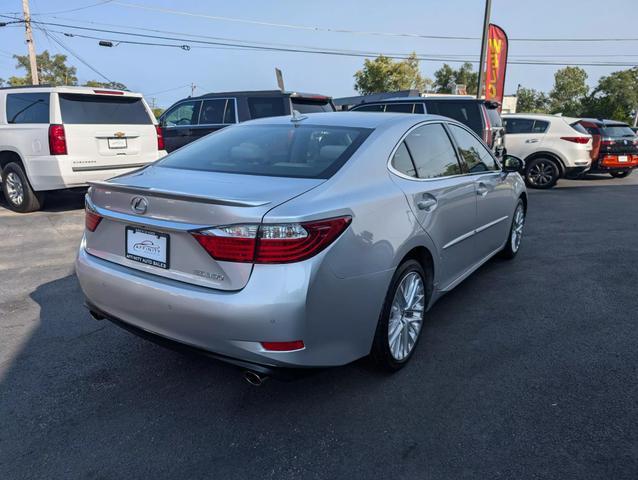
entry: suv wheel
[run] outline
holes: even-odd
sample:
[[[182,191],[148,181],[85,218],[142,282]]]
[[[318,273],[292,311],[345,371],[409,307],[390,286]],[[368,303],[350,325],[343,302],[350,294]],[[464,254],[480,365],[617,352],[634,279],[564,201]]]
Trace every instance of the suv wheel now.
[[[609,172],[612,177],[615,178],[624,178],[630,175],[631,174],[631,170],[625,170],[623,171],[615,171]]]
[[[549,158],[535,158],[526,165],[525,176],[525,181],[528,186],[532,188],[543,189],[548,189],[554,187],[560,176],[560,169],[556,161]]]
[[[415,260],[411,259],[401,264],[393,276],[385,301],[377,327],[371,352],[371,356],[377,365],[385,370],[396,371],[403,367],[410,359],[418,342],[422,330],[428,293],[426,281],[428,277],[420,263]]]
[[[22,168],[18,163],[13,162],[6,165],[2,172],[2,188],[6,202],[11,210],[21,213],[25,213],[38,210],[42,207],[45,194],[33,191]]]

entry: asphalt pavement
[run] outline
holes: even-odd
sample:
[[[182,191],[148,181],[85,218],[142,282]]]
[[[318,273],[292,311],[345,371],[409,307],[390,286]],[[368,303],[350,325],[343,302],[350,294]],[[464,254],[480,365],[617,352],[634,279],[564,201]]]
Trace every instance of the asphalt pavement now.
[[[139,339],[109,323],[94,321],[82,305],[83,298],[73,271],[73,261],[83,228],[82,194],[68,192],[52,196],[44,211],[26,215],[13,214],[0,204],[0,479],[264,479],[629,479],[638,479],[638,172],[626,179],[594,177],[581,181],[563,181],[552,191],[532,191],[522,251],[514,261],[492,260],[435,305],[428,315],[421,342],[410,365],[394,375],[378,373],[364,360],[292,382],[268,381],[261,389],[244,384],[236,368],[207,359],[179,354]]]

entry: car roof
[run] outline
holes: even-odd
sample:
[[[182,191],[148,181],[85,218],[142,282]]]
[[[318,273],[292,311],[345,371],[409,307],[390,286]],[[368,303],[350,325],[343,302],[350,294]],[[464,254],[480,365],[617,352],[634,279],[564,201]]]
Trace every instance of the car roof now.
[[[550,121],[554,120],[561,119],[568,123],[578,122],[580,119],[575,117],[568,117],[564,116],[547,114],[533,113],[509,113],[502,115],[503,119],[512,118],[532,118]]]
[[[418,96],[398,97],[386,98],[388,99],[375,100],[358,104],[356,106],[367,104],[380,103],[397,102],[395,103],[404,102],[412,103],[417,102],[422,102],[428,100],[435,100],[458,101],[475,101],[484,102],[484,99],[476,99],[475,97],[469,96],[441,95],[434,96]]]
[[[607,119],[586,118],[582,118],[578,120],[581,120],[589,122],[594,123],[600,126],[629,126],[627,123],[615,120]]]
[[[300,115],[303,119],[296,124],[305,125],[315,125],[336,126],[360,128],[370,128],[374,129],[383,125],[387,126],[400,123],[413,124],[420,123],[429,120],[443,120],[453,123],[458,123],[455,120],[437,115],[376,112],[353,112],[332,112],[312,113]],[[271,117],[267,117],[242,123],[242,125],[251,124],[291,124],[291,115],[287,116]]]
[[[189,99],[204,99],[235,96],[264,96],[268,97],[284,96],[297,97],[321,100],[331,100],[332,97],[320,94],[291,91],[271,90],[254,90],[252,91],[238,91],[214,92],[206,93],[196,97],[189,97]]]
[[[13,90],[26,93],[31,92],[37,93],[42,92],[70,93],[79,94],[88,94],[92,95],[101,94],[97,92],[118,92],[115,94],[126,96],[142,97],[142,93],[139,93],[105,87],[70,86],[35,85],[27,85],[23,86],[13,86],[0,88],[0,91],[5,91],[8,93]]]

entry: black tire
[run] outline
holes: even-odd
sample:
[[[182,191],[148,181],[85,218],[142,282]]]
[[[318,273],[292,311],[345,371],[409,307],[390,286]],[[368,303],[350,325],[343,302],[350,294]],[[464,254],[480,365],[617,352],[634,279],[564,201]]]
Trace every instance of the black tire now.
[[[5,200],[9,209],[19,213],[26,213],[36,211],[42,208],[44,201],[44,194],[40,192],[34,192],[26,176],[22,167],[18,163],[12,162],[5,166],[2,172],[2,188]],[[10,195],[10,188],[14,194],[17,188],[23,195]]]
[[[615,171],[609,172],[612,177],[615,178],[623,178],[627,177],[631,174],[631,170],[625,170],[623,171]]]
[[[431,272],[426,272],[418,261],[409,258],[398,267],[393,277],[388,290],[377,326],[370,355],[374,362],[380,369],[391,372],[397,371],[407,364],[416,349],[423,330],[423,325],[425,321],[424,317],[415,341],[411,349],[405,358],[398,360],[394,357],[391,351],[389,341],[389,325],[392,306],[398,288],[402,280],[412,273],[418,274],[423,282],[423,316],[427,307],[431,292]]]
[[[556,161],[550,158],[540,157],[526,162],[525,175],[525,182],[528,187],[539,189],[548,189],[554,187],[561,175],[560,167]]]
[[[506,243],[500,253],[501,258],[512,259],[517,255],[520,250],[520,247],[526,214],[525,207],[522,199],[519,199],[513,215],[511,225]],[[522,225],[520,225],[520,236],[517,243],[514,237],[514,232],[515,228],[518,228],[518,221],[520,219],[516,216],[522,211]]]

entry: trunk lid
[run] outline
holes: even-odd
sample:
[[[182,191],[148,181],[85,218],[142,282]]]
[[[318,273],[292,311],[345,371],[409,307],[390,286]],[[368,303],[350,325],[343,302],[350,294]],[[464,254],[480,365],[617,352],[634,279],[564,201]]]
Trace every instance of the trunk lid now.
[[[154,165],[134,173],[119,177],[107,182],[94,182],[86,201],[103,219],[94,232],[86,231],[86,250],[93,255],[135,269],[156,275],[197,285],[224,290],[238,290],[246,285],[252,270],[252,264],[220,261],[213,259],[190,233],[191,231],[230,224],[259,224],[270,209],[319,185],[325,181],[321,179],[289,178],[206,172],[159,167]],[[166,254],[161,258],[155,257],[154,248]],[[159,263],[145,262],[149,259],[158,259]],[[142,259],[137,258],[136,251]]]

